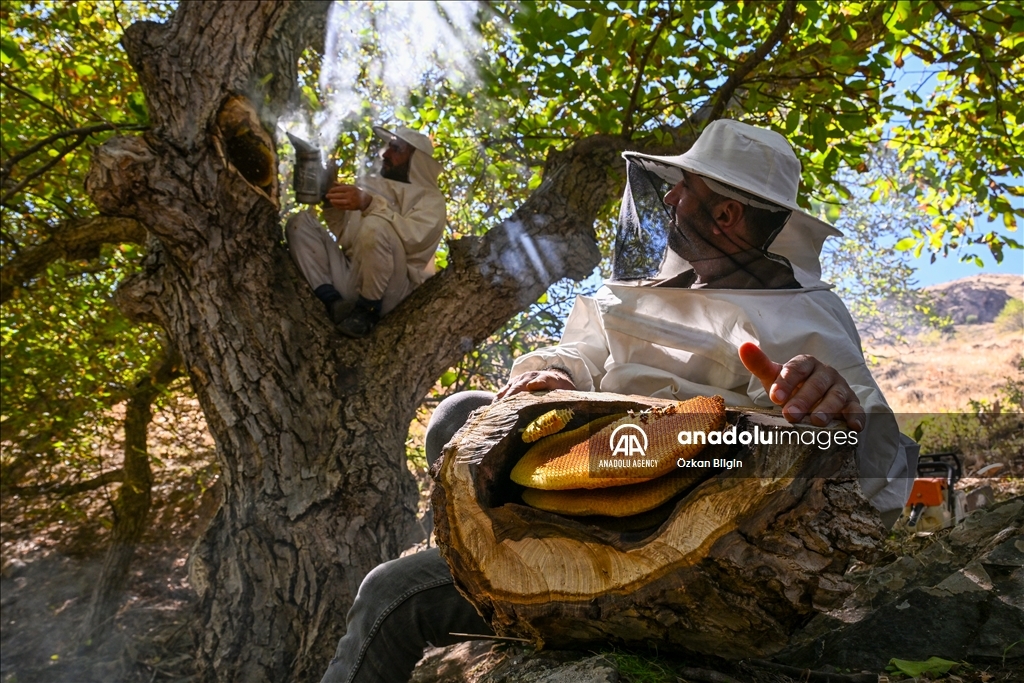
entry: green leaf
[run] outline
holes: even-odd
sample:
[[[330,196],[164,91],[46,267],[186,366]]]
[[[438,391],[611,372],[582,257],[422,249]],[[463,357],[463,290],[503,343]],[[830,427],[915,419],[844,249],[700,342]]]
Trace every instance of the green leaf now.
[[[607,35],[607,19],[603,16],[598,16],[594,22],[589,35],[588,41],[591,47],[597,47],[602,45]]]
[[[0,57],[5,64],[13,62],[20,68],[24,69],[28,69],[28,63],[17,44],[5,37],[0,42]]]
[[[442,387],[446,388],[454,383],[457,379],[458,375],[456,371],[452,370],[447,370],[440,378],[440,383]]]
[[[812,122],[812,132],[814,143],[814,147],[817,151],[822,152],[826,151],[827,147],[827,129],[825,121],[819,117]]]
[[[923,422],[917,425],[914,430],[912,436],[915,441],[920,442],[924,434],[924,426]]]
[[[137,116],[140,122],[145,123],[149,122],[148,110],[146,106],[144,94],[140,91],[135,91],[127,99],[128,108]]]
[[[918,242],[917,238],[911,237],[907,237],[900,240],[893,246],[896,251],[906,251],[914,247]]]
[[[787,113],[785,125],[785,130],[787,135],[791,134],[798,128],[800,121],[800,113],[799,109],[794,107]]]

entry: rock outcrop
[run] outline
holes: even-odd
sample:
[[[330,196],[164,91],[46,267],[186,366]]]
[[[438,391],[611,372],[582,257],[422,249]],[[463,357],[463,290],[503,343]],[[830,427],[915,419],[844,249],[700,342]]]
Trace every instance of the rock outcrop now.
[[[950,532],[933,535],[925,547],[905,555],[884,566],[867,568],[846,576],[847,580],[862,583],[841,609],[816,616],[795,640],[797,644],[777,658],[787,663],[815,669],[827,665],[843,668],[881,670],[892,657],[910,660],[926,660],[932,655],[956,661],[989,662],[1024,658],[1024,524],[1024,498],[1018,497],[987,510],[976,511]]]
[[[1024,277],[1006,274],[981,274],[924,288],[933,296],[936,309],[939,314],[952,318],[954,324],[979,324],[993,322],[1006,304],[1012,298],[1024,298]]]

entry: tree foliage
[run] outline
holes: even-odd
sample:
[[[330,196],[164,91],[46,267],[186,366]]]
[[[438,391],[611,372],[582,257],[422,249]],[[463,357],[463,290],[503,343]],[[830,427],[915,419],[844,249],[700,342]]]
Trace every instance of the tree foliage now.
[[[99,444],[110,442],[117,425],[109,407],[126,399],[128,391],[159,346],[156,328],[130,324],[110,302],[118,281],[134,268],[145,233],[132,222],[100,219],[82,187],[89,160],[89,147],[119,131],[144,130],[148,116],[133,73],[118,44],[122,23],[146,16],[159,16],[159,7],[92,2],[62,3],[13,2],[4,4],[0,82],[5,114],[0,121],[2,141],[3,290],[2,339],[4,361],[0,374],[3,383],[4,485],[16,485],[30,473],[38,483],[80,476],[103,467],[97,458]]]
[[[981,216],[1002,221],[1008,229],[1015,230],[1024,211],[1024,189],[1020,184],[1024,162],[1024,111],[1021,97],[1024,74],[1024,8],[1018,3],[984,2],[937,2],[921,5],[901,0],[890,7],[885,19],[892,36],[890,47],[896,67],[903,67],[907,55],[915,55],[934,76],[934,90],[923,97],[917,91],[909,91],[886,101],[892,126],[888,144],[899,151],[904,173],[915,196],[931,221],[927,229],[913,229],[901,247],[914,249],[917,256],[925,249],[931,251],[933,262],[937,254],[946,255],[962,245],[977,244],[987,246],[996,260],[1001,260],[1005,243],[1019,249],[1020,242],[1007,240],[991,231],[975,235],[975,220]],[[979,265],[983,264],[980,255],[971,258]]]
[[[594,133],[621,135],[641,144],[651,140],[670,146],[682,121],[703,111],[710,117],[724,114],[777,129],[791,140],[805,164],[801,200],[839,202],[851,196],[838,171],[843,168],[866,172],[874,144],[884,142],[898,154],[906,180],[897,187],[913,196],[931,218],[931,225],[907,236],[941,253],[972,240],[988,246],[998,261],[1004,244],[998,234],[973,234],[973,217],[985,212],[1013,228],[1024,210],[1010,198],[1021,195],[1021,118],[1024,12],[1018,4],[989,2],[755,3],[566,3],[500,7],[503,31],[494,60],[488,66],[491,98],[520,113],[512,128],[528,156],[541,157],[548,145]],[[912,91],[901,93],[893,86],[908,53],[921,58],[940,86],[924,98]]]
[[[917,210],[916,202],[909,192],[901,193],[899,160],[894,150],[879,146],[870,159],[870,171],[845,183],[853,195],[836,214],[835,225],[843,231],[843,237],[826,242],[822,259],[824,279],[836,285],[836,291],[849,308],[863,339],[875,343],[891,343],[903,340],[907,334],[925,327],[946,329],[953,323],[936,312],[928,293],[918,288],[909,250],[896,250],[895,245],[911,230],[926,231],[931,221],[927,215]],[[880,191],[886,192],[887,200],[881,203],[876,198]]]
[[[67,221],[92,217],[96,213],[81,186],[89,161],[89,145],[99,143],[113,132],[145,129],[148,119],[145,103],[133,72],[118,44],[124,22],[166,14],[166,7],[133,3],[116,6],[108,2],[51,3],[47,2],[9,2],[2,8],[3,36],[0,51],[2,93],[7,113],[0,122],[3,158],[1,167],[3,190],[0,199],[4,212],[4,263],[52,237]]]

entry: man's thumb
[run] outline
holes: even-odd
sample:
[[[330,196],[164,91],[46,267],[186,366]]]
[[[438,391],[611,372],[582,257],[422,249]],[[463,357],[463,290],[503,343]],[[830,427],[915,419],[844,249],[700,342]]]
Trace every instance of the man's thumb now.
[[[739,349],[739,357],[746,368],[761,381],[766,391],[770,391],[783,366],[772,361],[756,344],[748,342],[741,345]]]

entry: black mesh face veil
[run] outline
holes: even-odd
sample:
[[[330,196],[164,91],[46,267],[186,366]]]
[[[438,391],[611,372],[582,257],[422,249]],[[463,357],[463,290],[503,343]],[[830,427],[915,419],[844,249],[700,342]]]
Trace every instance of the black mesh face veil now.
[[[700,262],[705,286],[729,288],[776,288],[797,286],[791,264],[785,257],[767,251],[792,214],[791,210],[726,184],[701,176],[713,193],[743,203],[759,227],[758,231],[709,239],[716,226],[711,207],[701,201],[685,215],[673,217],[673,210],[664,203],[664,195],[683,178],[684,170],[654,160],[627,156],[627,182],[622,201],[612,263],[613,281],[665,280]],[[732,245],[721,245],[721,239],[733,239]],[[756,239],[760,246],[750,246]]]
[[[670,189],[667,181],[646,169],[641,163],[627,158],[627,182],[622,200],[612,261],[612,280],[623,281],[652,279],[658,274],[666,257],[672,217],[669,209],[663,202],[664,194]]]

